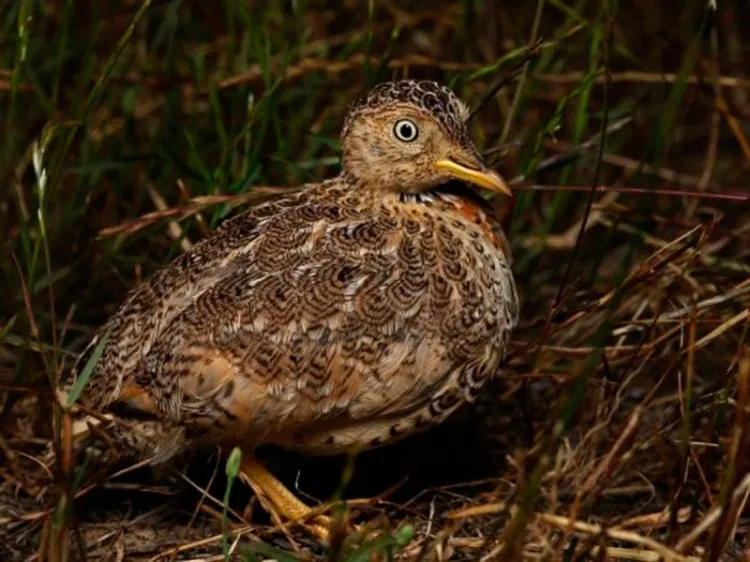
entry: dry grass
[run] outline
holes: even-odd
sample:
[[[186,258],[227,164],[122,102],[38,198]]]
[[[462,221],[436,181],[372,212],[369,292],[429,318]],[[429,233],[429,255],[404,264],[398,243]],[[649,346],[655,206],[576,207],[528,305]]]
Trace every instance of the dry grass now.
[[[550,1],[524,2],[278,2],[256,3],[165,0],[114,4],[68,0],[57,2],[22,0],[0,6],[0,112],[4,128],[0,150],[0,447],[0,559],[5,560],[225,560],[224,544],[241,559],[424,560],[750,560],[746,503],[750,490],[748,418],[750,405],[750,128],[748,6],[742,2],[681,2]],[[283,187],[331,175],[337,167],[337,132],[348,100],[375,81],[404,75],[435,78],[452,85],[476,109],[474,136],[518,192],[513,208],[500,207],[511,235],[523,311],[506,368],[476,407],[428,435],[353,460],[304,458],[269,450],[269,461],[287,482],[324,500],[335,496],[344,475],[349,515],[367,528],[361,533],[338,532],[327,551],[301,529],[279,527],[245,506],[252,495],[239,484],[233,486],[223,534],[224,461],[208,450],[157,475],[142,466],[80,472],[71,452],[69,415],[55,394],[56,380],[129,289],[206,234],[232,210]]]

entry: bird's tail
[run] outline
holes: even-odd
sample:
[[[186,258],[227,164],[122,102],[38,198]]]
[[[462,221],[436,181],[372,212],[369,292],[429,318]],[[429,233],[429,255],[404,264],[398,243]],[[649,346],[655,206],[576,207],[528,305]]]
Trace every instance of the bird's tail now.
[[[176,455],[181,449],[185,439],[183,429],[166,425],[162,421],[152,420],[129,419],[110,413],[101,415],[83,414],[78,410],[63,416],[63,424],[58,448],[50,446],[44,462],[51,467],[57,462],[61,462],[66,470],[82,461],[102,468],[126,461],[138,461],[147,459],[154,464],[161,464]]]

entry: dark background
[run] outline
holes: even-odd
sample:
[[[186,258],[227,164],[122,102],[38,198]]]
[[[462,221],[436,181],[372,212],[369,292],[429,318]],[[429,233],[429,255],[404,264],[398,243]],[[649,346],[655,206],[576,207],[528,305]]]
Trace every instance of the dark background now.
[[[714,559],[742,559],[747,526],[739,502],[745,491],[749,360],[745,311],[750,305],[750,132],[749,5],[742,0],[720,2],[715,13],[705,1],[544,0],[520,2],[324,2],[154,1],[150,3],[22,0],[0,3],[0,427],[0,551],[11,560],[35,553],[55,524],[62,525],[71,557],[110,560],[113,552],[143,560],[221,531],[215,512],[196,510],[202,495],[179,475],[186,476],[221,500],[226,482],[211,450],[158,475],[143,469],[89,490],[57,523],[46,513],[66,490],[80,491],[90,483],[41,468],[52,438],[55,381],[130,289],[215,227],[262,186],[285,186],[317,181],[338,172],[338,133],[349,101],[377,81],[401,77],[433,78],[451,86],[473,108],[472,135],[489,160],[515,186],[514,202],[496,201],[510,232],[523,308],[507,366],[476,407],[462,413],[443,428],[358,458],[346,497],[371,497],[402,483],[386,500],[359,507],[361,520],[388,528],[411,524],[416,532],[402,556],[517,559],[521,554],[580,560],[638,546],[579,529],[572,535],[540,514],[554,514],[606,527],[621,526],[658,541],[671,551]],[[269,463],[291,486],[300,471],[300,488],[324,500],[338,488],[345,459],[310,459],[267,450]],[[454,520],[444,516],[450,510],[502,501],[517,511]],[[292,551],[289,541],[258,514],[252,536]],[[180,554],[185,559],[222,553],[219,541]],[[230,503],[240,514],[250,494],[237,483]],[[695,530],[715,509],[721,513],[701,534]],[[303,551],[323,552],[298,531]],[[485,484],[456,485],[487,477]]]

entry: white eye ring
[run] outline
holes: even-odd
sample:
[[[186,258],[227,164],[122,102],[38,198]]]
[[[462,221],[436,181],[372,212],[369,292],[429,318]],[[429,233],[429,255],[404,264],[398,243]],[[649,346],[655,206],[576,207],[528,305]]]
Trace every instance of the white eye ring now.
[[[394,126],[394,135],[400,140],[404,142],[413,142],[419,137],[419,131],[417,126],[411,119],[399,119]]]

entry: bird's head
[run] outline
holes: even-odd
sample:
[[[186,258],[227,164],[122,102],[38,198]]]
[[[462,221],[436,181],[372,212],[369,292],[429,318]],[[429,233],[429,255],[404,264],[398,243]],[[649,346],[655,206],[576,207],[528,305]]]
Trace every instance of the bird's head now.
[[[510,195],[510,190],[500,176],[485,165],[475,146],[469,138],[466,124],[469,114],[468,108],[451,90],[432,81],[404,80],[379,84],[355,101],[351,106],[342,131],[342,173],[355,181],[358,185],[387,192],[419,193],[457,179],[487,190]]]

